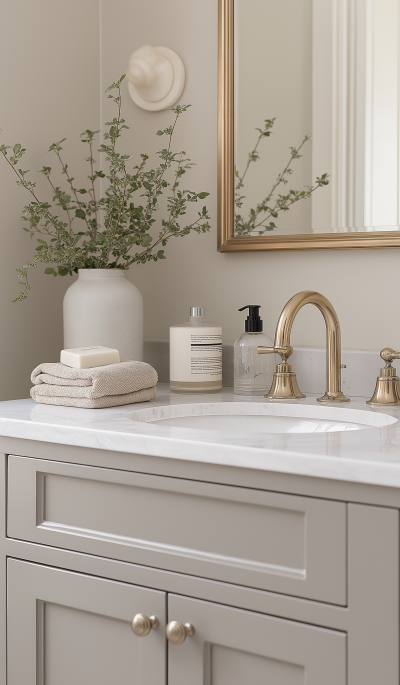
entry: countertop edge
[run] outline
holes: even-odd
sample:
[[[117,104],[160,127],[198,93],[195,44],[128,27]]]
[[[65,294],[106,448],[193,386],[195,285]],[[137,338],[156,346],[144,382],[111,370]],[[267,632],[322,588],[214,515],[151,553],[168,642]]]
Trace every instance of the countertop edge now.
[[[0,437],[16,438],[21,439],[117,452],[189,461],[293,475],[329,479],[346,482],[389,487],[400,487],[400,463],[377,463],[365,460],[326,456],[312,455],[294,451],[282,451],[256,447],[208,442],[197,443],[191,440],[162,436],[129,434],[75,426],[73,427],[42,423],[39,427],[47,429],[38,437],[38,426],[22,419],[0,418]],[[194,444],[197,448],[193,454]]]

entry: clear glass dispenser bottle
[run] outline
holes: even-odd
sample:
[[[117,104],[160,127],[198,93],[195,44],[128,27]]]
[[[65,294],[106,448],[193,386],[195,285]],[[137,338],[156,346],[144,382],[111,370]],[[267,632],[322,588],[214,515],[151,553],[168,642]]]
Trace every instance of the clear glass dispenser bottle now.
[[[240,395],[265,395],[271,388],[275,368],[275,354],[261,355],[257,354],[257,346],[273,347],[272,340],[263,332],[263,323],[259,314],[260,305],[247,305],[237,311],[242,311],[249,308],[249,314],[245,322],[245,332],[238,337],[234,344],[234,393]]]

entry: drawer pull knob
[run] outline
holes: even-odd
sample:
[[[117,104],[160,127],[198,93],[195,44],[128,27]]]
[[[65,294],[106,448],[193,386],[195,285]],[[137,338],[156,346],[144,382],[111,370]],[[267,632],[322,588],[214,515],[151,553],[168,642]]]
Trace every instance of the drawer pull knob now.
[[[154,616],[147,617],[146,615],[139,613],[133,617],[131,624],[132,629],[135,634],[140,637],[144,637],[148,635],[152,629],[155,630],[159,625],[158,619]]]
[[[185,641],[187,637],[191,637],[195,632],[194,628],[192,624],[188,623],[183,624],[177,621],[170,621],[166,627],[166,634],[168,641],[172,643],[177,645],[181,644]]]

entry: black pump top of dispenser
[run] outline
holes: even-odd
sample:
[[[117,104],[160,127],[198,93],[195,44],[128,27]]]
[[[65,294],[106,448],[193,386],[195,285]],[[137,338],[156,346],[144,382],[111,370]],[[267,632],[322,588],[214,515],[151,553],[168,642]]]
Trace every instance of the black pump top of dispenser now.
[[[249,308],[249,314],[245,322],[245,332],[249,332],[258,333],[263,331],[263,322],[259,314],[260,305],[246,305],[237,311],[242,311]]]

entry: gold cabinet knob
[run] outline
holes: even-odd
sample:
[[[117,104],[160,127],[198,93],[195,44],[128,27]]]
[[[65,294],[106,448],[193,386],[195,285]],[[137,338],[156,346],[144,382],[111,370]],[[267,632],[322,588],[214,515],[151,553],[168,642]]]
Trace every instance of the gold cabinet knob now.
[[[166,634],[168,641],[172,643],[177,645],[181,644],[185,641],[187,637],[192,637],[195,631],[192,624],[188,623],[183,624],[177,621],[172,621],[167,624],[166,629]]]
[[[140,637],[144,637],[148,635],[152,629],[155,630],[159,625],[158,619],[154,616],[147,617],[146,615],[139,613],[133,617],[131,624],[132,629],[135,634]]]

